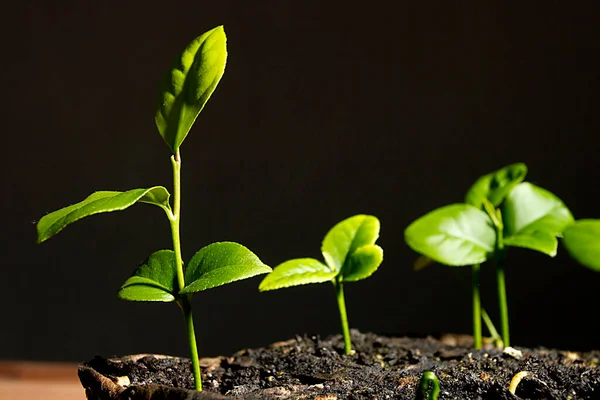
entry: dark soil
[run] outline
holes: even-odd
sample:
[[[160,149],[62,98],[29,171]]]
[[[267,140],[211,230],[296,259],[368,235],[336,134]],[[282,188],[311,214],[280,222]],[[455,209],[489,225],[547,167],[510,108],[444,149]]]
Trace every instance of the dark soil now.
[[[354,354],[347,356],[343,355],[343,343],[339,335],[322,339],[317,336],[304,336],[263,348],[242,350],[230,357],[220,357],[201,360],[204,390],[201,394],[190,390],[168,389],[161,385],[192,390],[193,384],[189,359],[148,356],[133,360],[96,358],[80,367],[80,376],[90,398],[109,398],[90,394],[89,387],[106,385],[89,383],[96,371],[108,378],[109,383],[117,381],[117,377],[124,377],[126,387],[117,386],[112,398],[197,399],[234,398],[257,399],[416,399],[420,380],[424,371],[433,371],[439,379],[441,389],[438,399],[600,399],[600,351],[579,353],[541,348],[537,349],[517,348],[523,354],[509,354],[487,344],[483,350],[473,351],[470,337],[448,336],[444,338],[392,338],[352,331]],[[520,371],[528,372],[517,387],[514,396],[508,389],[512,378]]]

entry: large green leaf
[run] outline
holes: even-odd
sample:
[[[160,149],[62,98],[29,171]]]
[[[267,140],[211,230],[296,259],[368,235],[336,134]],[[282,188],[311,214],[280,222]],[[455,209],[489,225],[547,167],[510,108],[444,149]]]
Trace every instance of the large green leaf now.
[[[317,260],[310,258],[302,258],[289,260],[275,267],[272,272],[265,277],[259,286],[259,291],[264,291],[313,283],[319,283],[331,281],[337,275],[337,271],[333,271],[326,265]]]
[[[135,270],[133,274],[122,286],[118,293],[119,297],[125,300],[134,301],[153,301],[172,302],[176,299],[177,275],[175,253],[170,250],[162,250],[152,254]]]
[[[376,217],[368,215],[357,215],[346,219],[336,224],[326,235],[322,243],[321,251],[328,266],[338,272],[341,270],[345,263],[348,255],[353,253],[358,248],[365,245],[374,244],[379,235],[380,223]]]
[[[471,186],[466,195],[465,202],[479,208],[483,206],[483,199],[488,199],[494,207],[498,207],[502,202],[510,191],[518,184],[523,181],[527,173],[527,168],[525,164],[521,163],[515,163],[502,168],[489,174],[482,176]]]
[[[574,221],[571,212],[558,197],[546,190],[527,182],[523,182],[516,186],[509,194],[503,204],[502,211],[502,215],[504,227],[504,233],[506,237],[526,233],[530,233],[536,231],[542,231],[550,233],[556,236],[561,236],[564,229]]]
[[[344,281],[351,282],[364,279],[372,275],[379,267],[383,260],[383,249],[377,245],[365,245],[355,250],[349,257],[347,262],[341,272],[343,282]]]
[[[552,257],[556,256],[558,243],[556,236],[549,232],[537,230],[538,231],[525,232],[504,238],[503,241],[504,245],[508,246],[525,248],[537,251],[548,255]]]
[[[245,247],[237,243],[231,242],[217,242],[204,247],[195,254],[188,264],[185,274],[186,287],[179,293],[186,294],[193,293],[223,285],[232,282],[271,272],[271,268],[262,263],[260,259],[253,253]]]
[[[157,186],[146,189],[134,189],[126,192],[110,191],[101,191],[93,193],[81,202],[66,207],[46,215],[40,219],[37,225],[38,243],[41,243],[59,232],[68,225],[82,218],[99,213],[117,211],[123,210],[138,202],[153,204],[158,206],[166,210],[170,210],[169,199],[169,192],[163,187]]]
[[[424,215],[409,225],[405,231],[405,241],[415,251],[443,264],[454,266],[464,266],[484,262],[495,250],[496,233],[491,220],[485,212],[471,205],[465,204],[453,204],[436,209]]]
[[[563,243],[571,256],[581,264],[596,271],[600,271],[600,220],[596,219],[583,219],[578,221],[566,228],[564,232]]]
[[[162,137],[171,149],[175,153],[187,135],[199,114],[215,89],[224,73],[227,55],[226,44],[226,37],[223,26],[218,26],[193,40],[186,48],[168,73],[161,88],[158,107],[155,117],[155,123]]]

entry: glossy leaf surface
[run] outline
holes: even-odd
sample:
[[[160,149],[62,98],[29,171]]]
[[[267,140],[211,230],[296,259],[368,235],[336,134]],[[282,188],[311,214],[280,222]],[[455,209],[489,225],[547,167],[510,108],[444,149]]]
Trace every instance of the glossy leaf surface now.
[[[70,224],[88,216],[100,213],[118,211],[123,210],[138,202],[153,204],[165,209],[170,209],[169,200],[169,192],[163,187],[158,186],[147,189],[134,189],[126,192],[110,191],[101,191],[93,193],[81,202],[66,207],[46,215],[42,217],[37,225],[38,243],[42,242],[53,236]]]
[[[328,266],[335,271],[339,272],[343,267],[348,255],[352,253],[359,247],[366,245],[374,244],[379,235],[380,227],[379,221],[376,217],[368,215],[357,215],[346,219],[336,224],[326,235],[322,244],[321,251]]]
[[[527,174],[527,168],[525,164],[521,163],[515,163],[488,174],[481,177],[471,186],[466,195],[465,202],[478,208],[482,208],[483,199],[488,199],[494,207],[498,207],[506,197],[510,191],[524,179]]]
[[[523,182],[517,186],[510,192],[505,201],[502,208],[502,215],[503,219],[505,236],[509,237],[517,234],[530,233],[537,231],[547,232],[556,236],[561,236],[564,229],[574,221],[571,213],[561,200],[553,194],[546,190],[527,182]]]
[[[312,283],[319,283],[331,281],[337,275],[337,271],[333,271],[326,265],[316,259],[308,258],[302,258],[289,260],[275,267],[272,272],[265,277],[259,286],[259,291],[264,291]]]
[[[572,257],[581,264],[596,271],[600,271],[600,220],[596,219],[583,219],[578,221],[566,228],[564,232],[563,243]]]
[[[171,149],[175,153],[189,132],[197,117],[212,94],[224,73],[227,55],[226,44],[226,37],[223,27],[219,26],[203,34],[192,41],[186,48],[173,66],[169,71],[160,91],[158,108],[155,117],[155,123],[162,137]]]
[[[372,275],[376,271],[383,261],[383,249],[377,245],[366,245],[358,248],[350,255],[347,262],[341,272],[342,280],[348,282],[352,282],[364,279]]]
[[[175,253],[170,250],[162,250],[154,253],[136,269],[131,277],[127,279],[119,291],[118,296],[124,300],[135,301],[152,301],[171,302],[175,300],[176,296],[177,277]]]
[[[410,247],[417,252],[443,264],[454,266],[464,266],[484,262],[494,250],[495,246],[496,234],[489,216],[483,211],[471,205],[465,204],[453,204],[432,211],[413,222],[405,229],[405,240]]]
[[[538,231],[526,232],[508,237],[503,239],[504,245],[514,247],[526,248],[546,254],[552,257],[556,256],[558,243],[556,236],[551,233],[544,231]]]
[[[261,262],[259,258],[247,248],[237,243],[231,242],[217,242],[204,247],[195,254],[190,261],[185,272],[185,277],[186,287],[179,293],[186,294],[193,293],[212,288],[236,281],[271,272],[273,270]]]

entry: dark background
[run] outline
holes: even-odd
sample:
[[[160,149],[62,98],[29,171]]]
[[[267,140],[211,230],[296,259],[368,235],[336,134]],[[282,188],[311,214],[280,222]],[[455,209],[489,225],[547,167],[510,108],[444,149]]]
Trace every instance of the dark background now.
[[[139,262],[156,250],[172,247],[167,220],[160,210],[146,205],[82,220],[42,245],[35,245],[35,223],[43,214],[81,200],[95,190],[119,190],[171,184],[170,154],[153,124],[158,85],[165,71],[190,40],[221,23],[227,32],[229,57],[224,77],[183,145],[183,249],[186,259],[207,243],[228,239],[245,244],[271,266],[293,257],[320,257],[320,243],[327,230],[337,222],[358,212],[377,215],[383,223],[379,243],[385,250],[385,260],[378,272],[367,280],[347,286],[346,295],[351,328],[397,335],[471,331],[470,290],[460,279],[469,279],[469,270],[436,265],[417,273],[410,267],[416,256],[403,242],[403,229],[414,219],[438,206],[461,201],[467,188],[478,176],[518,160],[529,164],[529,180],[558,194],[577,218],[600,217],[598,149],[599,115],[599,12],[592,2],[527,2],[511,7],[500,1],[429,5],[413,2],[237,2],[233,1],[47,2],[39,0],[4,6],[2,29],[2,124],[4,141],[2,161],[2,327],[0,331],[0,359],[84,360],[95,356],[150,352],[188,355],[183,321],[175,305],[130,303],[118,300],[115,292]],[[523,250],[511,251],[506,269],[513,344],[582,350],[600,347],[597,333],[599,274],[573,263],[561,247],[555,259]],[[328,283],[259,294],[260,277],[199,293],[194,299],[200,354],[210,356],[287,339],[298,333],[337,334],[340,326],[332,288]],[[484,266],[482,287],[484,304],[497,321],[494,279],[491,266]]]

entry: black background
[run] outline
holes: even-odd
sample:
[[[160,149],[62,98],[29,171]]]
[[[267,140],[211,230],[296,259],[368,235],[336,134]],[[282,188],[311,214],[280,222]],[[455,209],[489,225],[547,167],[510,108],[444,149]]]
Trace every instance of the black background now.
[[[4,6],[2,29],[2,200],[3,204],[0,358],[67,360],[145,352],[188,354],[183,321],[175,305],[128,303],[115,298],[116,291],[139,262],[154,251],[171,246],[167,220],[160,210],[146,205],[82,220],[42,245],[35,245],[35,222],[46,213],[79,201],[95,190],[119,190],[171,184],[170,155],[153,123],[159,81],[178,53],[197,35],[222,23],[227,33],[229,57],[225,75],[182,147],[183,169],[183,251],[186,258],[211,241],[232,240],[245,244],[271,266],[293,257],[320,257],[320,243],[327,230],[337,222],[356,213],[376,214],[382,222],[380,243],[386,258],[378,272],[367,280],[347,286],[346,295],[351,328],[399,335],[470,331],[470,311],[469,270],[436,265],[417,273],[410,267],[416,255],[403,242],[403,230],[413,219],[438,206],[461,201],[467,188],[478,176],[518,160],[529,164],[529,180],[558,194],[578,218],[599,217],[598,150],[599,115],[598,10],[591,2],[528,2],[510,6],[501,1],[459,3],[301,1],[244,2],[240,1],[46,2],[39,0]],[[597,330],[599,274],[575,264],[561,247],[555,259],[523,250],[511,251],[506,269],[513,345],[538,345],[581,350],[599,347]],[[200,355],[229,354],[243,347],[261,346],[305,332],[326,335],[340,330],[333,290],[328,283],[258,294],[259,277],[200,293],[193,298]],[[497,321],[494,275],[491,266],[483,266],[483,303]]]

